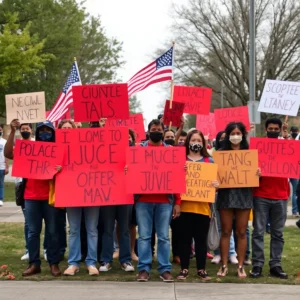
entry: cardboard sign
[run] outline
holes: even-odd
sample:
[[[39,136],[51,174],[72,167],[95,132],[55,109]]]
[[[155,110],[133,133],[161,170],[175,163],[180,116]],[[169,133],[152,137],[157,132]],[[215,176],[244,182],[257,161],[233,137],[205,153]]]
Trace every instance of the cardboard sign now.
[[[297,116],[299,108],[300,102],[300,82],[293,82],[273,80],[268,79],[265,84],[263,92],[261,96],[260,102],[259,104],[258,111],[262,112],[278,114],[283,115]]]
[[[259,163],[259,167],[261,168],[262,176],[276,177],[287,178],[293,178],[300,179],[300,142],[296,140],[290,140],[267,138],[250,138],[250,149],[257,149],[258,153]]]
[[[212,88],[200,87],[178,86],[174,86],[173,101],[178,102],[185,103],[184,111],[185,113],[194,114],[199,115],[197,114],[208,115],[210,111],[212,93]]]
[[[128,91],[127,84],[113,84],[93,85],[73,86],[72,89],[73,95],[74,117],[75,122],[92,122],[100,120],[100,118],[119,119],[129,119],[129,106]]]
[[[256,175],[258,168],[258,154],[257,150],[234,150],[232,151],[216,151],[213,153],[213,157],[216,164],[218,164],[218,180],[221,188],[226,188],[259,187],[259,176]]]
[[[216,130],[215,121],[215,117],[214,113],[210,113],[209,115],[197,115],[196,122],[196,128],[202,132],[204,136],[207,136],[209,140],[210,139],[214,139],[215,138],[217,133]]]
[[[42,122],[46,120],[45,115],[46,117],[45,110],[45,92],[36,92],[32,93],[16,94],[5,95],[6,105],[6,121],[9,125],[13,119],[18,119],[22,123],[33,123]]]
[[[109,128],[128,127],[134,131],[136,135],[136,141],[139,142],[146,139],[146,136],[144,124],[144,119],[142,114],[132,114],[128,120],[106,120],[105,128]]]
[[[242,106],[238,107],[227,108],[219,109],[214,109],[216,130],[217,132],[225,130],[226,126],[231,122],[239,122],[243,123],[248,131],[250,130],[249,112],[247,106]]]
[[[126,178],[127,186],[127,192],[135,194],[166,194],[183,193],[186,191],[185,178],[185,172],[184,168],[186,160],[186,156],[184,147],[157,147],[153,146],[151,147],[129,147],[127,150],[127,162],[128,170]]]
[[[181,195],[181,199],[184,200],[200,202],[208,202],[212,203],[215,202],[215,197],[216,189],[212,185],[212,181],[217,179],[218,165],[210,163],[187,162],[186,185],[186,193]]]
[[[170,122],[172,122],[172,126],[176,127],[180,127],[181,123],[181,117],[182,117],[185,105],[184,103],[176,102],[172,101],[172,107],[170,110],[170,100],[166,100],[165,108],[164,110],[163,121],[166,126],[169,126]]]
[[[62,164],[64,156],[64,150],[62,147],[58,147],[55,143],[43,142],[21,140],[17,139],[15,144],[14,153],[14,158],[12,172],[12,176],[17,177],[32,179],[52,179],[57,172],[54,167]]]
[[[126,149],[128,146],[128,128],[117,128],[119,129],[91,128],[64,130],[57,130],[57,143],[62,146],[66,146],[66,152],[63,170],[56,177],[56,196],[55,207],[73,207],[98,206],[128,204],[133,204],[133,195],[126,195],[125,182],[125,172],[124,172],[126,153]]]

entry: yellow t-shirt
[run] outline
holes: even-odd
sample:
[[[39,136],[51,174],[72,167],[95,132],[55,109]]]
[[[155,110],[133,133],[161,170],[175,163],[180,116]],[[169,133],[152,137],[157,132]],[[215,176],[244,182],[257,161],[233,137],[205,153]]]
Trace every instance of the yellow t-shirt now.
[[[211,211],[209,203],[203,202],[199,202],[184,200],[182,200],[181,205],[181,212],[185,212],[192,213],[200,214],[208,216],[211,216]],[[213,159],[209,157],[209,159],[208,157],[210,163],[214,163]],[[197,161],[198,162],[206,162],[203,157],[202,159]],[[189,158],[188,161],[191,161]]]

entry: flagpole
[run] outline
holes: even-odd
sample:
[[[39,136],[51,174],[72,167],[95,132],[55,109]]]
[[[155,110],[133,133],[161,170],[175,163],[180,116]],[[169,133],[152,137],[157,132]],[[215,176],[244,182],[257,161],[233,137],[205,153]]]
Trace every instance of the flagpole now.
[[[173,40],[172,44],[173,44],[172,66],[172,77],[171,82],[170,99],[170,104],[169,108],[172,109],[173,94],[174,90],[174,82],[173,77],[174,71],[173,69],[174,65],[175,47],[175,43]],[[170,121],[169,128],[170,131],[172,126],[172,121]]]

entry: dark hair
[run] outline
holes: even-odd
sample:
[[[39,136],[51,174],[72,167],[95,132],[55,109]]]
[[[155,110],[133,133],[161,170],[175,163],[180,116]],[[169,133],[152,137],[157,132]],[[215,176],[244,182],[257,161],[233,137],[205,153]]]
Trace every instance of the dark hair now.
[[[131,136],[134,147],[135,146],[136,140],[135,132],[131,129],[129,129],[129,135]]]
[[[157,118],[158,120],[162,120],[161,119],[163,116],[163,114],[159,114]]]
[[[239,122],[232,122],[228,124],[225,130],[225,136],[226,134],[224,141],[224,147],[221,149],[219,150],[232,150],[232,145],[229,139],[230,138],[230,134],[233,130],[237,128],[241,131],[242,135],[242,140],[240,144],[240,149],[242,150],[249,149],[249,145],[247,139],[247,132],[246,127],[243,123]]]
[[[175,131],[171,129],[166,129],[165,131],[165,135],[167,132],[172,132],[175,136]]]
[[[215,149],[218,150],[221,148],[220,140],[222,135],[226,132],[224,131],[220,131],[216,136],[215,145]]]
[[[76,128],[76,126],[74,122],[75,121],[69,120],[71,119],[67,119],[65,120],[61,120],[58,125],[58,129],[61,129],[63,125],[68,123],[73,127],[71,128]]]
[[[23,128],[21,127],[23,126],[27,126],[31,128],[32,130],[32,124],[30,123],[21,123],[19,129]]]
[[[182,130],[180,136],[187,136],[187,132]]]
[[[291,132],[298,132],[299,130],[300,129],[296,126],[292,126],[290,129]]]
[[[187,155],[188,155],[190,151],[189,147],[190,141],[193,135],[195,134],[199,134],[201,138],[203,143],[203,147],[200,152],[200,154],[204,157],[210,157],[209,153],[208,153],[206,145],[206,141],[202,132],[196,129],[191,131],[187,134],[187,138],[185,142],[186,154]]]
[[[266,120],[265,125],[265,129],[267,129],[270,123],[271,124],[275,124],[279,125],[280,130],[282,127],[282,121],[280,119],[276,118],[270,118]]]
[[[4,129],[4,125],[2,124],[0,124],[0,126],[3,130]]]
[[[148,125],[148,131],[150,131],[150,130],[153,125],[157,126],[161,126],[163,130],[164,128],[164,127],[161,121],[157,119],[153,119]]]

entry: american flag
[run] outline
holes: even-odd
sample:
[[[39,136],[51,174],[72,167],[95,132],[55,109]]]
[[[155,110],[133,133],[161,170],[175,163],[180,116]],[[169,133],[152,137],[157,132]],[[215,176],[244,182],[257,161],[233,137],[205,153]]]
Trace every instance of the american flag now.
[[[57,99],[55,104],[49,114],[47,119],[52,122],[57,122],[57,121],[62,119],[62,117],[66,115],[73,103],[72,86],[81,85],[80,75],[78,69],[77,62],[75,61],[72,66],[71,72],[64,86],[62,91]]]
[[[128,82],[128,93],[129,97],[138,92],[143,90],[149,86],[156,83],[164,81],[172,80],[173,70],[173,46],[169,50],[157,59],[145,67],[133,76]]]

